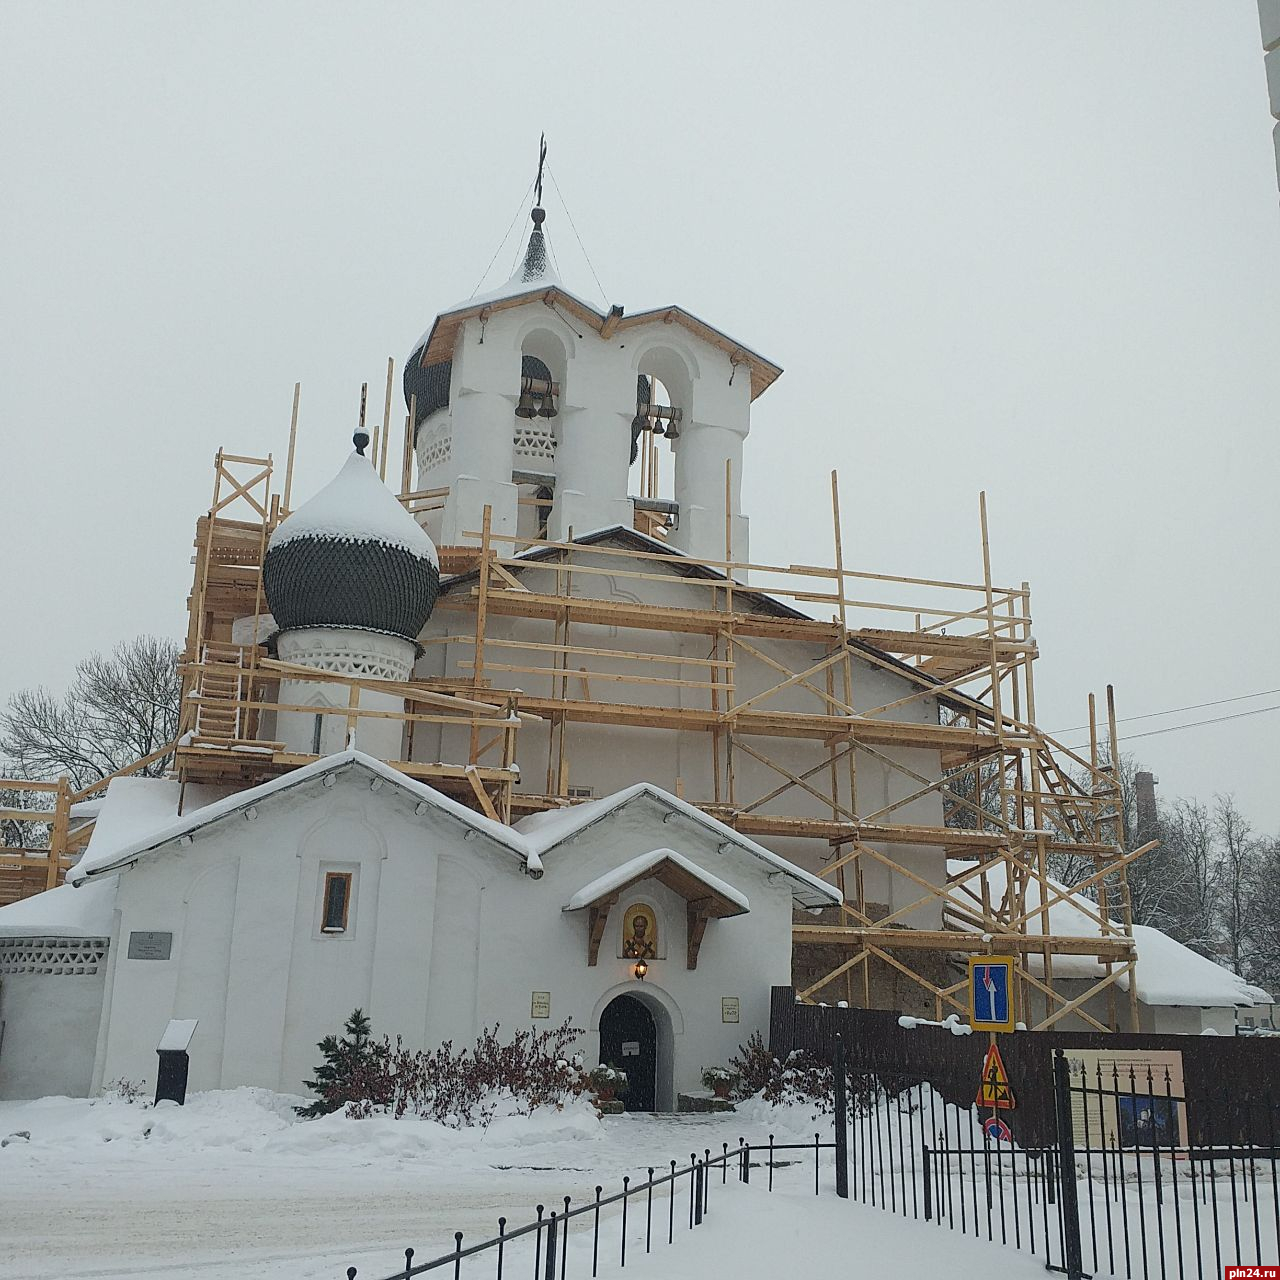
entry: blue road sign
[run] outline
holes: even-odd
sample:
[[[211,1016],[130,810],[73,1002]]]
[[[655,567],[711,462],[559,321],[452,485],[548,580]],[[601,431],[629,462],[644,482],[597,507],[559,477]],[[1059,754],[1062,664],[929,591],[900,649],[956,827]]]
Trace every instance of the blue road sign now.
[[[969,961],[969,995],[970,1021],[975,1030],[1012,1031],[1015,1025],[1012,995],[1012,982],[1014,967],[1014,958],[1006,956],[970,956]]]

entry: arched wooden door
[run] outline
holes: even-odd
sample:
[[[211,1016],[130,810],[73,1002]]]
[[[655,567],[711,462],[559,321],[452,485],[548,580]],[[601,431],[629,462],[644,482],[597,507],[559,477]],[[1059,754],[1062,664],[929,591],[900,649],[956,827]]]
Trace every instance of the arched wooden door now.
[[[619,995],[607,1005],[600,1017],[600,1062],[622,1069],[628,1077],[628,1090],[623,1099],[627,1111],[652,1112],[657,1106],[657,1028],[653,1015],[639,999],[629,995]]]

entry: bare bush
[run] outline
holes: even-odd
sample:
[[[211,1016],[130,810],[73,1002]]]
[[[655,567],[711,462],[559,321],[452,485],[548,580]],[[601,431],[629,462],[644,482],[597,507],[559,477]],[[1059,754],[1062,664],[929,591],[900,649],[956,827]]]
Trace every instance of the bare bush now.
[[[827,1113],[834,1109],[834,1074],[831,1066],[805,1051],[795,1049],[785,1061],[775,1056],[765,1045],[761,1033],[756,1031],[730,1062],[729,1067],[736,1080],[734,1096],[744,1099],[759,1095],[772,1105],[801,1104],[816,1106],[820,1112]]]
[[[474,1047],[455,1051],[451,1040],[432,1050],[407,1050],[400,1039],[368,1039],[366,1020],[354,1030],[349,1020],[345,1041],[331,1036],[320,1043],[327,1060],[309,1086],[320,1095],[316,1103],[299,1113],[314,1116],[342,1109],[350,1119],[381,1115],[430,1119],[453,1128],[487,1126],[504,1104],[517,1114],[527,1115],[540,1108],[560,1108],[589,1088],[580,1059],[570,1051],[583,1032],[568,1021],[547,1031],[520,1030],[506,1043],[499,1038],[499,1026],[484,1029]]]

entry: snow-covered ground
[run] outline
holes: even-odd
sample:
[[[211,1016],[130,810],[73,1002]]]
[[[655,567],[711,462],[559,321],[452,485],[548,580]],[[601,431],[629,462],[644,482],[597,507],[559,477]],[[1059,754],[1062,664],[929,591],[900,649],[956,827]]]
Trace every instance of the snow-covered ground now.
[[[459,1229],[469,1243],[493,1236],[500,1213],[514,1226],[533,1219],[537,1203],[559,1208],[568,1194],[576,1205],[592,1198],[597,1183],[616,1191],[624,1174],[642,1182],[654,1168],[768,1132],[811,1138],[814,1124],[808,1115],[624,1116],[597,1120],[589,1106],[494,1121],[487,1132],[456,1132],[428,1122],[331,1118],[304,1123],[293,1115],[294,1099],[248,1088],[192,1095],[186,1107],[60,1098],[0,1105],[0,1139],[25,1130],[0,1150],[0,1279],[46,1280],[66,1276],[285,1280],[340,1279],[350,1264],[371,1280],[400,1267],[408,1244],[421,1260],[449,1250]],[[973,1258],[975,1276],[998,1259],[1008,1275],[1030,1274],[1036,1263],[872,1210],[812,1195],[811,1164],[778,1171],[774,1204],[762,1205],[762,1188],[714,1184],[706,1224],[644,1258],[644,1217],[636,1208],[629,1219],[628,1274],[705,1275],[708,1252],[743,1276],[771,1276],[830,1247],[831,1260],[882,1253],[886,1261],[867,1274],[885,1274],[890,1256],[933,1250],[956,1277],[955,1260]],[[614,1214],[602,1236],[601,1275],[617,1271],[620,1226]],[[571,1230],[570,1252],[589,1250],[585,1219]],[[681,1182],[676,1223],[687,1222],[688,1184]],[[490,1257],[474,1274],[492,1274]]]
[[[535,1205],[589,1204],[597,1184],[616,1192],[624,1175],[641,1184],[653,1169],[747,1141],[812,1142],[815,1130],[830,1138],[830,1122],[801,1109],[773,1109],[753,1100],[732,1115],[598,1117],[584,1102],[563,1111],[496,1119],[487,1130],[456,1131],[426,1121],[332,1117],[301,1122],[292,1111],[299,1099],[247,1088],[191,1095],[186,1107],[56,1097],[0,1107],[0,1280],[51,1280],[55,1277],[145,1277],[149,1280],[341,1280],[353,1264],[362,1280],[378,1280],[402,1267],[407,1245],[420,1262],[453,1249],[455,1230],[471,1245],[495,1235],[500,1214],[512,1229],[535,1218]],[[651,1254],[645,1255],[647,1197],[633,1197],[628,1223],[626,1272],[681,1280],[733,1274],[759,1280],[829,1265],[833,1274],[884,1275],[906,1267],[962,1280],[1042,1274],[1042,1257],[834,1197],[831,1153],[821,1153],[822,1195],[814,1196],[814,1163],[810,1153],[780,1155],[771,1198],[760,1166],[747,1187],[713,1173],[706,1223],[688,1231],[689,1183],[680,1181],[674,1207],[663,1189],[654,1194]],[[571,1224],[567,1280],[591,1275],[589,1215]],[[616,1207],[602,1215],[600,1276],[618,1275],[621,1226]],[[507,1247],[508,1276],[533,1274],[530,1236]],[[1263,1254],[1271,1257],[1274,1190],[1257,1183],[1253,1192],[1265,1203]],[[494,1275],[491,1252],[463,1266],[464,1280]],[[1013,1207],[1012,1184],[1002,1183],[995,1204],[998,1240],[1002,1197]],[[668,1214],[675,1216],[676,1243],[666,1245]],[[1206,1231],[1206,1275],[1216,1269]],[[1185,1178],[1175,1197],[1189,1210]],[[1233,1205],[1227,1200],[1219,1208],[1228,1224]],[[889,1144],[885,1168],[897,1162]],[[1134,1249],[1141,1233],[1130,1223]]]

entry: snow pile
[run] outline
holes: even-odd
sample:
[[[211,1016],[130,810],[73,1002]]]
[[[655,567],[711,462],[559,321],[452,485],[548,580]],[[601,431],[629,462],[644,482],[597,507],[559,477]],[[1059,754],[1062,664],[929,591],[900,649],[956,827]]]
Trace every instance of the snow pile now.
[[[824,1114],[819,1106],[811,1102],[792,1100],[775,1104],[766,1100],[761,1092],[752,1097],[735,1103],[735,1114],[745,1132],[760,1135],[771,1135],[777,1144],[812,1143],[815,1134],[821,1134],[821,1141],[831,1141],[834,1133],[834,1115],[829,1111]]]
[[[401,549],[438,567],[438,558],[433,542],[381,480],[368,458],[353,452],[334,479],[283,521],[271,537],[269,546],[273,548],[303,537],[345,542],[375,542]]]
[[[903,1015],[898,1018],[898,1025],[905,1029],[915,1029],[922,1026],[935,1027],[948,1029],[953,1035],[963,1036],[972,1034],[973,1030],[971,1025],[961,1022],[959,1016],[953,1013],[945,1019],[938,1021],[926,1019],[909,1015]]]
[[[298,1122],[292,1107],[303,1100],[250,1086],[237,1089],[190,1094],[185,1108],[168,1101],[153,1107],[148,1101],[128,1102],[112,1095],[91,1099],[50,1097],[0,1106],[0,1138],[18,1131],[31,1135],[23,1144],[11,1144],[0,1157],[25,1152],[41,1160],[58,1153],[78,1159],[92,1159],[105,1143],[119,1144],[113,1150],[146,1148],[152,1151],[171,1147],[174,1156],[184,1157],[202,1149],[228,1147],[247,1152],[263,1150],[270,1138]]]
[[[306,1156],[308,1160],[369,1161],[385,1156],[401,1159],[446,1159],[453,1163],[470,1151],[469,1165],[487,1166],[496,1157],[538,1145],[589,1141],[601,1138],[602,1125],[593,1105],[577,1098],[560,1109],[543,1108],[522,1116],[509,1107],[485,1128],[454,1129],[430,1120],[384,1116],[353,1120],[338,1112],[315,1120],[302,1120],[294,1109],[307,1099],[248,1086],[235,1089],[191,1093],[184,1107],[171,1102],[127,1101],[110,1095],[95,1099],[52,1097],[26,1102],[0,1104],[0,1141],[23,1132],[30,1138],[13,1138],[0,1154],[0,1171],[6,1158],[25,1156],[44,1164],[53,1157],[93,1161],[106,1143],[129,1159],[191,1159],[222,1149],[268,1156]]]

